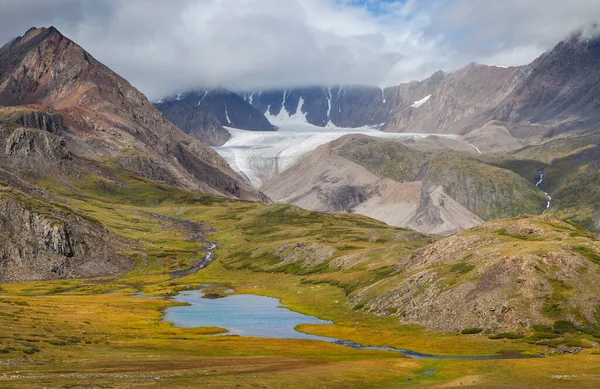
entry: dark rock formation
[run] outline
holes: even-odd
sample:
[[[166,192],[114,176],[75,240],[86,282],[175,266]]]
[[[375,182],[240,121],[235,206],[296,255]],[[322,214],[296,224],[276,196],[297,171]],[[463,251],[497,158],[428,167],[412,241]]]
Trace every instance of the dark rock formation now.
[[[385,100],[382,89],[369,86],[333,86],[331,87],[317,87],[299,88],[287,90],[277,90],[250,92],[243,93],[244,99],[266,115],[271,116],[289,116],[305,114],[307,122],[314,125],[324,127],[330,123],[340,127],[359,127],[367,125],[379,125],[387,120]]]
[[[224,144],[230,137],[230,135],[217,118],[209,111],[200,107],[196,107],[177,101],[161,103],[155,105],[163,114],[169,120],[189,135],[210,146],[219,146]]]
[[[270,131],[274,129],[264,115],[238,95],[226,89],[217,89],[203,90],[181,94],[163,99],[155,105],[169,120],[190,135],[210,145],[217,146],[224,144],[230,136],[223,126],[256,131]]]
[[[0,186],[0,282],[16,282],[113,275],[123,274],[133,269],[135,262],[118,254],[118,250],[126,243],[97,222],[78,216],[66,208],[55,206],[26,195],[19,191]]]

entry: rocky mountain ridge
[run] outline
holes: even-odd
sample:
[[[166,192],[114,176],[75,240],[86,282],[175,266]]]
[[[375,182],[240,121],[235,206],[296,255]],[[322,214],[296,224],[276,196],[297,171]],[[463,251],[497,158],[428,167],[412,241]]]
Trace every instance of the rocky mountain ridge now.
[[[133,269],[135,262],[119,253],[131,244],[93,218],[77,212],[66,205],[68,201],[44,189],[40,185],[69,190],[95,183],[110,183],[122,188],[133,180],[155,180],[176,187],[236,198],[269,201],[264,195],[244,182],[215,151],[184,133],[164,118],[140,92],[77,45],[52,28],[31,28],[25,35],[14,40],[0,50],[0,232],[0,282],[8,282],[120,275]]]
[[[600,54],[600,38],[575,34],[529,64],[524,66],[504,67],[471,64],[452,72],[438,71],[423,81],[406,83],[384,88],[368,86],[323,86],[277,90],[241,92],[245,100],[271,119],[280,115],[292,116],[300,110],[308,123],[321,127],[328,126],[348,127],[377,126],[386,131],[467,134],[479,129],[485,133],[492,130],[485,125],[493,122],[516,140],[537,140],[554,136],[565,131],[596,130],[597,116],[596,95]],[[474,137],[485,135],[476,133]]]
[[[164,118],[140,92],[54,28],[31,29],[22,37],[16,39],[0,53],[0,105],[10,107],[36,104],[59,115],[66,129],[62,134],[67,148],[75,154],[94,159],[113,158],[116,163],[134,170],[141,175],[182,187],[242,198],[255,199],[263,198],[257,191],[249,187],[213,150],[188,136]],[[131,150],[136,152],[138,163],[131,164]]]

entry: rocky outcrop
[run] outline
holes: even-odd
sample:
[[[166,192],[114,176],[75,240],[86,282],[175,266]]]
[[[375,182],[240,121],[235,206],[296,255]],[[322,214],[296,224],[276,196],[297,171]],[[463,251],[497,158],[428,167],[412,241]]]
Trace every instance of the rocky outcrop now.
[[[123,274],[133,269],[135,262],[118,254],[119,250],[124,247],[124,241],[110,232],[99,223],[79,216],[66,209],[43,202],[12,189],[0,187],[0,282],[16,282],[102,276]]]
[[[8,107],[0,108],[0,123],[4,123],[9,126],[20,126],[27,128],[35,129],[58,134],[67,129],[63,122],[62,118],[59,113],[48,107],[24,106],[19,107]]]
[[[334,247],[328,245],[317,243],[286,243],[275,249],[273,254],[282,259],[281,262],[272,267],[279,267],[290,263],[297,262],[301,263],[303,267],[313,267],[321,264],[332,258],[335,252]]]
[[[45,131],[34,130],[22,128],[10,129],[0,124],[0,167],[6,168],[14,173],[20,172],[25,174],[54,175],[59,176],[69,170],[69,166],[73,155],[68,149],[64,138]]]

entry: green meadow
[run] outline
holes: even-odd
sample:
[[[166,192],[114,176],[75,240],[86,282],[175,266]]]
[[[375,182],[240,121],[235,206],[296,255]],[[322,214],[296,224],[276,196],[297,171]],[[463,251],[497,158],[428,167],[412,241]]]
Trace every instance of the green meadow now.
[[[392,227],[362,216],[343,214],[320,214],[285,205],[265,205],[188,192],[117,171],[115,181],[97,178],[67,183],[39,179],[36,184],[55,194],[61,202],[45,203],[18,196],[36,210],[51,206],[101,223],[122,237],[120,252],[137,263],[134,271],[119,277],[5,284],[0,288],[0,387],[13,388],[166,388],[191,387],[214,388],[434,388],[515,388],[528,387],[595,388],[600,386],[600,354],[593,348],[594,334],[577,333],[576,329],[537,328],[525,337],[484,333],[475,329],[461,333],[440,333],[416,326],[401,325],[397,316],[373,314],[352,303],[349,297],[354,291],[394,277],[396,260],[440,238]],[[330,325],[302,325],[299,331],[353,341],[364,345],[389,346],[440,355],[489,355],[511,351],[548,356],[539,359],[471,360],[410,359],[394,352],[359,350],[318,341],[249,338],[223,335],[223,328],[177,328],[162,319],[164,309],[177,304],[167,297],[182,291],[213,284],[216,295],[226,286],[238,292],[278,297],[291,309],[335,322]],[[190,228],[202,233],[204,240],[217,243],[217,260],[207,268],[179,279],[172,279],[170,272],[190,267],[203,256],[204,243],[190,237]],[[561,354],[539,341],[557,339],[584,347],[577,355]],[[327,254],[327,260],[319,262],[318,254],[310,263],[297,255],[297,247]],[[454,277],[469,277],[469,263],[445,271]],[[136,293],[166,298],[137,298]]]

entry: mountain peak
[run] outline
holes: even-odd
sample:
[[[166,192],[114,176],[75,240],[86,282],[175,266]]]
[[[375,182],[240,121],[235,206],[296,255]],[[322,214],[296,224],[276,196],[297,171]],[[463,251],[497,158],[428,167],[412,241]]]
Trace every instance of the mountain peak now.
[[[51,37],[56,36],[60,36],[61,38],[65,38],[53,25],[48,27],[33,27],[26,31],[26,32],[23,36],[18,38],[13,41],[13,44],[20,44],[22,45],[33,40],[38,43]]]
[[[89,69],[94,62],[89,54],[79,46],[64,36],[56,28],[52,27],[31,28],[22,36],[15,39],[0,51],[0,82],[4,85],[0,93],[0,105],[14,105],[38,103],[50,105],[60,105],[57,101],[77,96],[77,94],[68,96],[67,91],[67,86],[74,88],[86,69]]]
[[[64,36],[54,27],[32,28],[0,52],[0,106],[18,106],[38,104],[52,108],[60,114],[69,132],[90,144],[88,150],[93,150],[87,157],[95,158],[99,155],[117,156],[124,167],[146,177],[182,187],[230,196],[257,199],[262,195],[247,186],[212,149],[195,141],[165,119],[142,94],[126,80],[95,59],[80,46]],[[127,152],[133,148],[143,157],[132,160]]]

